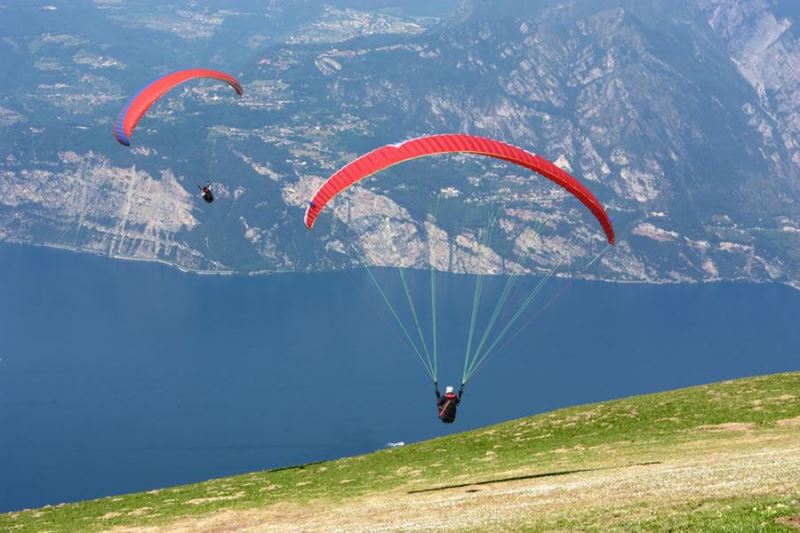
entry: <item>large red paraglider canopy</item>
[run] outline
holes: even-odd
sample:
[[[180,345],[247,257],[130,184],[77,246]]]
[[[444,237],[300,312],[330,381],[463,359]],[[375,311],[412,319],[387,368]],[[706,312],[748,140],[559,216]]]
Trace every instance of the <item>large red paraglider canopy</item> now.
[[[497,140],[465,134],[442,134],[417,138],[393,145],[382,146],[350,162],[324,182],[312,199],[305,213],[305,225],[311,230],[316,219],[327,203],[342,191],[357,182],[391,166],[408,160],[426,156],[448,153],[468,153],[497,158],[527,168],[549,179],[564,188],[584,204],[594,215],[604,229],[608,242],[613,245],[616,240],[612,224],[604,208],[593,194],[575,178],[546,159],[520,148]]]
[[[143,88],[129,100],[118,116],[114,126],[114,135],[117,141],[126,146],[130,146],[130,137],[139,120],[158,99],[173,88],[189,80],[197,78],[209,78],[227,82],[240,96],[243,92],[241,84],[233,77],[223,72],[206,69],[190,69],[171,73],[154,81]]]

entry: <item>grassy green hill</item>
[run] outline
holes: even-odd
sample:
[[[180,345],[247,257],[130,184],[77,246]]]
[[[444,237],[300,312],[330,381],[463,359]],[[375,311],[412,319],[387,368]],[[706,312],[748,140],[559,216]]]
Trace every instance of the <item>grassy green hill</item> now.
[[[173,531],[286,530],[504,530],[781,531],[800,531],[800,372],[731,381],[565,409],[403,447],[335,461],[219,479],[196,484],[0,515],[0,531],[92,531],[96,530],[141,531],[149,528]]]

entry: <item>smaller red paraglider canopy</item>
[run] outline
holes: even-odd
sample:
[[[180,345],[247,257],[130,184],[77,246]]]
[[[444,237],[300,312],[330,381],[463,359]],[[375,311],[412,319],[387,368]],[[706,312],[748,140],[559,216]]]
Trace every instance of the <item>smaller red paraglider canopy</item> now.
[[[304,220],[308,229],[312,228],[317,217],[329,201],[345,189],[353,184],[393,165],[415,158],[446,153],[468,153],[487,156],[506,161],[529,169],[551,180],[565,189],[585,205],[593,214],[603,228],[610,245],[615,243],[614,228],[604,208],[593,194],[575,178],[546,159],[510,144],[487,138],[463,134],[442,134],[417,138],[397,144],[383,146],[364,155],[350,162],[324,182],[307,207]]]
[[[242,85],[233,77],[223,72],[206,69],[190,69],[175,72],[166,75],[145,86],[128,101],[119,114],[114,126],[114,135],[117,141],[126,146],[130,146],[130,137],[134,129],[141,118],[153,104],[162,96],[178,85],[195,78],[210,78],[226,82],[235,90],[238,95],[243,95]]]

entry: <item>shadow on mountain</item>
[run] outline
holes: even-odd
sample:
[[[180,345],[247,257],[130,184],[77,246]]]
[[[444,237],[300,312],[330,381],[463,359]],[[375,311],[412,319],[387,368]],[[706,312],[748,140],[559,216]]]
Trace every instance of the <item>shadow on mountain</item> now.
[[[586,472],[620,469],[638,466],[645,466],[657,464],[661,464],[661,461],[651,461],[649,462],[637,463],[620,466],[580,469],[565,470],[510,477],[447,485],[429,488],[413,490],[406,492],[409,494],[432,492],[451,489],[484,485],[540,478],[554,477]],[[473,490],[469,490],[466,492],[477,492],[477,489]]]

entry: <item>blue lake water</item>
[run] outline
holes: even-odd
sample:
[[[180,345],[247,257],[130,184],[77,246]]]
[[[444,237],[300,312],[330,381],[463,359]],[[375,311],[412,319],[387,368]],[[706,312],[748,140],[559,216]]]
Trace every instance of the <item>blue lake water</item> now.
[[[430,381],[397,332],[364,272],[256,277],[191,276],[159,264],[125,262],[55,250],[3,245],[0,251],[0,511],[166,486],[219,476],[368,452],[395,441],[411,442],[565,406],[744,376],[800,369],[800,292],[785,287],[736,284],[665,286],[575,283],[469,383],[457,422],[450,427],[437,422]],[[441,383],[459,380],[473,279],[464,276],[439,276]],[[416,300],[429,301],[427,272],[408,274]],[[400,287],[381,271],[391,296],[400,297]],[[487,284],[488,293],[501,287],[496,279]]]

